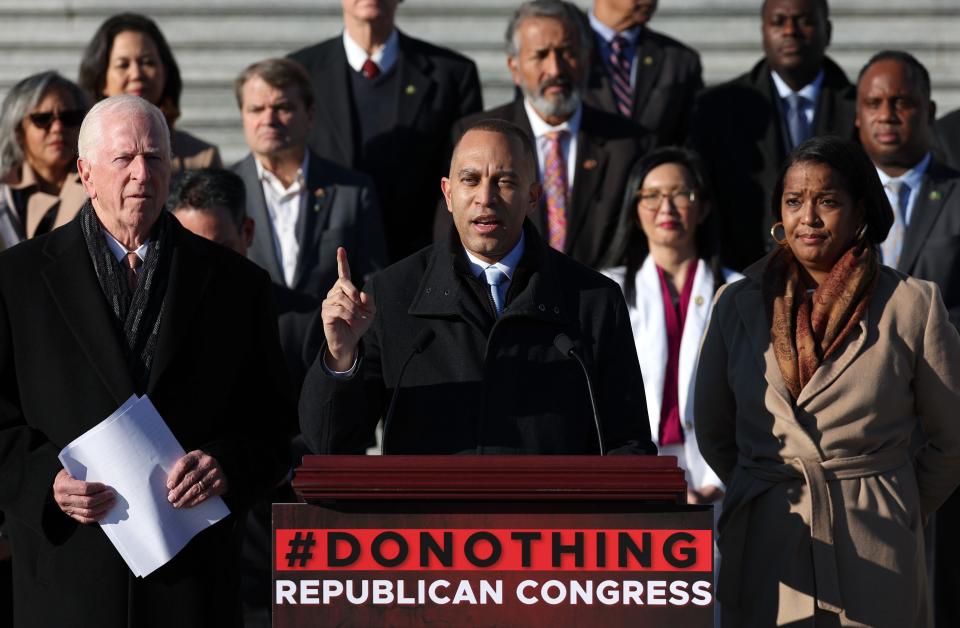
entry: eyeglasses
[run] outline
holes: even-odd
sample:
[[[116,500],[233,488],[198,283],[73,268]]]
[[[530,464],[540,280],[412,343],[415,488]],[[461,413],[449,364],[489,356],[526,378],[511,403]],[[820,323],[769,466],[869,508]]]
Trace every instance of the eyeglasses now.
[[[77,127],[81,125],[84,117],[84,112],[79,110],[67,110],[58,112],[37,112],[28,114],[28,117],[33,125],[42,130],[48,130],[52,125],[55,120],[59,120],[64,127]]]
[[[665,197],[669,197],[674,205],[679,209],[688,209],[697,197],[695,190],[679,189],[669,193],[665,193],[660,190],[654,189],[647,189],[645,190],[640,190],[637,194],[638,201],[641,208],[652,211],[659,210]]]

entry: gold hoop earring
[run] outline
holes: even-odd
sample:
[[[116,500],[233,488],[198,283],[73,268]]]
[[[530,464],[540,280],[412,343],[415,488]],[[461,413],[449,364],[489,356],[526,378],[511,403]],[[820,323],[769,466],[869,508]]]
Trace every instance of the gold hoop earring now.
[[[784,236],[781,240],[776,237],[776,231],[778,227],[782,227],[784,226],[782,221],[778,221],[771,226],[770,233],[771,237],[775,243],[781,246],[785,246],[787,243],[787,239],[785,231],[784,227]]]
[[[866,234],[868,230],[868,226],[867,223],[863,223],[856,233],[856,241],[861,242],[865,239]]]

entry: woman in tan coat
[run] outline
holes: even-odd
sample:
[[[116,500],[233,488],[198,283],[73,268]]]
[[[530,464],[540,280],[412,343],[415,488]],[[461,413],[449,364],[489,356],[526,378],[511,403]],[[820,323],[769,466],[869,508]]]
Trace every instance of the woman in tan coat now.
[[[173,126],[180,115],[179,107],[182,85],[179,67],[165,38],[155,23],[147,17],[136,13],[123,13],[109,17],[97,30],[84,53],[79,72],[79,82],[90,94],[94,101],[125,93],[143,97],[163,111],[171,131],[171,173],[210,167],[219,168],[223,165],[217,147]]]
[[[800,145],[789,158],[770,202],[777,222],[772,232],[782,246],[745,271],[746,279],[727,286],[719,295],[702,349],[695,395],[696,431],[702,454],[728,488],[718,529],[721,561],[718,593],[725,626],[923,626],[927,619],[922,523],[960,482],[960,343],[935,285],[908,277],[878,263],[877,244],[886,237],[894,217],[872,164],[858,145],[836,138],[817,138]]]
[[[87,98],[83,91],[75,84],[50,70],[26,77],[11,88],[4,99],[0,115],[0,249],[8,248],[23,240],[43,234],[72,220],[88,197],[76,169],[78,130],[87,109]]]

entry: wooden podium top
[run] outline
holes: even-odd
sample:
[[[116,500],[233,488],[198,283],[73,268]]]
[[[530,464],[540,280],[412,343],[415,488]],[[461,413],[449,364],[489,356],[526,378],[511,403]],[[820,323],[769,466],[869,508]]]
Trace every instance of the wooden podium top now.
[[[467,455],[433,456],[398,455],[379,456],[342,455],[304,456],[302,466],[296,470],[292,486],[306,502],[337,500],[379,500],[612,501],[636,500],[685,504],[687,484],[674,456],[471,456]]]

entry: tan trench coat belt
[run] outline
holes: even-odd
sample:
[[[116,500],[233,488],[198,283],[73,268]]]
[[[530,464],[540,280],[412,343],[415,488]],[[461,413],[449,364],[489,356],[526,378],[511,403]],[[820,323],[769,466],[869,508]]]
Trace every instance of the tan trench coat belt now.
[[[808,518],[810,525],[815,582],[819,609],[839,614],[843,607],[840,590],[834,542],[834,523],[835,515],[827,482],[875,476],[908,464],[911,458],[907,449],[890,449],[870,454],[822,461],[794,458],[782,464],[767,465],[739,456],[735,478],[747,485],[731,491],[729,503],[724,504],[724,515],[719,526],[724,541],[722,559],[726,563],[723,571],[731,576],[722,579],[719,592],[723,602],[740,607],[740,581],[750,506],[754,500],[778,483],[801,480],[807,485],[810,493]],[[750,478],[741,477],[744,470]]]

